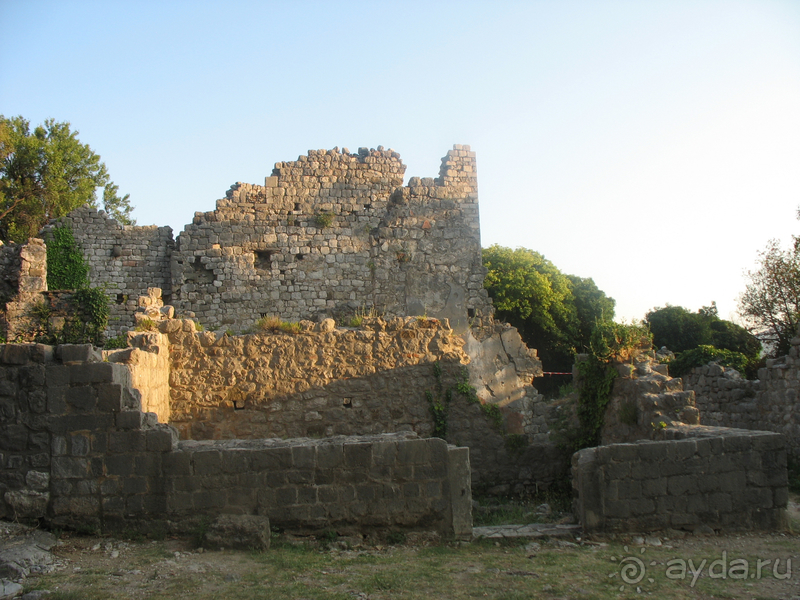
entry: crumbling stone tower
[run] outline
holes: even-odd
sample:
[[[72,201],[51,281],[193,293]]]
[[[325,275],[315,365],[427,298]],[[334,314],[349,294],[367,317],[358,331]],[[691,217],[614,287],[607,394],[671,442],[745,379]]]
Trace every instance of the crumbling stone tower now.
[[[135,325],[136,299],[153,286],[163,289],[165,303],[174,305],[179,315],[192,316],[211,329],[247,330],[262,314],[288,320],[338,318],[373,309],[387,317],[421,315],[449,319],[455,331],[465,331],[471,319],[491,314],[491,303],[483,286],[475,154],[466,146],[457,145],[443,158],[439,178],[413,178],[403,187],[405,168],[398,153],[391,150],[361,148],[355,155],[346,149],[314,150],[292,162],[278,162],[264,185],[235,183],[212,212],[198,212],[174,242],[170,227],[123,227],[98,210],[85,206],[48,225],[42,234],[63,223],[71,227],[90,267],[91,284],[104,286],[112,301],[110,330],[115,335]]]
[[[438,179],[412,177],[407,187],[402,185],[405,166],[394,150],[360,148],[356,155],[344,150],[312,150],[294,162],[278,162],[264,186],[236,183],[212,212],[199,213],[178,237],[172,257],[172,302],[178,311],[191,312],[206,326],[244,329],[264,314],[293,320],[346,315],[373,308],[388,316],[425,315],[449,319],[455,329],[466,329],[469,318],[489,313],[492,308],[482,284],[485,274],[481,256],[475,153],[458,144],[444,157]]]

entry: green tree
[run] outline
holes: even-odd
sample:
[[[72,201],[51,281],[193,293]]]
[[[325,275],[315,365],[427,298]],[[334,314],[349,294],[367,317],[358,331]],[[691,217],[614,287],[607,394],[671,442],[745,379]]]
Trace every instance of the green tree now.
[[[7,119],[0,114],[0,239],[7,241],[23,241],[35,235],[50,219],[59,217],[84,204],[97,205],[96,189],[103,186],[105,209],[123,224],[131,224],[129,196],[121,198],[117,195],[117,186],[110,182],[105,165],[91,148],[77,139],[78,131],[71,131],[69,123],[49,119],[31,131],[29,122],[20,116]]]
[[[763,342],[772,356],[786,355],[791,347],[791,339],[796,335],[800,318],[800,238],[795,237],[793,247],[784,250],[776,240],[771,241],[765,251],[761,252],[758,269],[747,273],[748,283],[744,292],[739,299],[739,313],[744,317],[751,328]]]
[[[567,275],[572,285],[573,302],[576,310],[578,322],[578,336],[576,346],[579,351],[583,351],[589,347],[592,334],[597,322],[607,322],[612,321],[615,314],[615,300],[605,295],[603,291],[598,288],[592,278],[583,278],[573,275]]]
[[[693,313],[684,307],[668,305],[662,308],[655,308],[646,314],[645,319],[653,335],[654,345],[659,348],[665,346],[673,352],[680,352],[698,347],[700,345],[712,345],[710,325],[710,319],[705,318],[701,312]]]
[[[710,306],[702,307],[695,314],[682,306],[668,306],[661,308],[656,308],[646,314],[645,321],[653,335],[654,345],[658,347],[665,346],[674,352],[682,352],[704,346],[709,346],[743,354],[751,360],[757,359],[762,349],[759,340],[742,326],[719,318],[716,305],[713,301]]]
[[[540,253],[524,248],[512,249],[496,245],[483,249],[483,261],[488,270],[485,286],[493,300],[497,317],[510,323],[518,329],[524,341],[532,348],[536,348],[546,371],[570,371],[577,351],[588,349],[592,329],[597,321],[611,321],[614,315],[614,301],[599,290],[592,279],[565,275]],[[547,382],[537,383],[537,388]]]

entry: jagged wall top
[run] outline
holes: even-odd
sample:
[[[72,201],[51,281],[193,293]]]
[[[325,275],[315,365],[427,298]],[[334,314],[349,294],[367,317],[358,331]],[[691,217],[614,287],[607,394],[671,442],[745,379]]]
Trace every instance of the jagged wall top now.
[[[162,288],[166,299],[181,314],[194,315],[204,326],[242,331],[266,313],[287,320],[347,316],[362,308],[391,316],[424,315],[449,318],[454,329],[463,329],[471,318],[491,313],[491,304],[483,287],[475,155],[468,146],[457,145],[443,157],[438,177],[413,177],[403,186],[406,167],[394,150],[360,148],[354,155],[345,149],[313,150],[294,161],[277,163],[263,185],[236,183],[216,205],[215,211],[198,212],[174,242],[169,227],[122,227],[95,209],[79,208],[61,221],[71,226],[91,268],[91,283],[104,286],[112,300],[112,330],[115,334],[134,325],[135,299],[153,286]]]
[[[467,146],[455,146],[443,159],[438,179],[412,177],[406,187],[401,186],[406,168],[397,152],[380,148],[351,154],[345,150],[314,150],[292,162],[278,162],[263,186],[237,182],[218,203],[214,212],[197,213],[178,238],[173,263],[172,302],[208,325],[243,328],[265,313],[291,319],[347,315],[361,308],[374,308],[381,313],[393,316],[424,314],[452,319],[456,328],[466,325],[468,318],[492,311],[482,285],[485,273],[481,259],[475,155]]]

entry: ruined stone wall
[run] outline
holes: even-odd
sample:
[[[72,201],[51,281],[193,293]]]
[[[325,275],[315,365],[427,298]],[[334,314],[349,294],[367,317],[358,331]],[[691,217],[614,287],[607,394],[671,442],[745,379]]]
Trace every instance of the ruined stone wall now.
[[[41,239],[31,237],[26,244],[3,246],[0,252],[0,266],[3,283],[0,289],[0,301],[4,302],[3,321],[3,335],[9,340],[26,335],[33,325],[29,314],[32,307],[41,300],[41,292],[47,291],[47,264],[46,247]]]
[[[70,227],[90,269],[89,278],[93,287],[104,287],[110,299],[109,333],[113,336],[124,332],[134,326],[133,315],[137,308],[137,298],[147,293],[148,287],[157,287],[167,290],[171,290],[171,256],[174,245],[171,227],[143,226],[121,226],[104,212],[87,206],[73,210],[65,217],[50,222],[41,232],[46,242],[53,228],[65,225]]]
[[[210,439],[276,437],[284,438],[374,434],[390,431],[414,431],[423,436],[431,435],[433,426],[425,392],[435,388],[434,363],[439,360],[446,379],[454,381],[468,361],[462,349],[463,341],[438,320],[410,318],[376,319],[360,328],[336,328],[330,320],[317,325],[304,321],[305,330],[296,334],[267,332],[237,336],[218,335],[213,332],[195,332],[192,321],[170,320],[160,325],[170,342],[171,423],[177,427],[184,439]]]
[[[13,243],[6,245],[0,245],[0,300],[3,304],[9,301],[18,293],[19,281],[19,277],[21,265],[20,253],[22,245]]]
[[[0,351],[0,518],[42,518],[56,526],[118,528],[153,527],[159,523],[180,531],[204,516],[231,514],[267,516],[274,525],[296,531],[332,528],[345,530],[395,527],[437,530],[445,534],[458,536],[471,534],[471,505],[468,450],[448,447],[442,439],[422,440],[411,434],[365,438],[338,437],[325,440],[263,440],[215,442],[178,442],[175,428],[157,422],[154,414],[142,412],[137,393],[131,386],[129,371],[124,365],[106,362],[89,346],[5,345]]]
[[[775,433],[687,426],[682,429],[666,430],[676,439],[601,446],[582,450],[572,456],[573,487],[577,495],[573,509],[586,531],[628,531],[643,532],[670,528],[694,531],[701,527],[716,529],[779,529],[786,526],[786,508],[788,500],[786,449],[784,437]]]
[[[172,302],[180,313],[193,313],[206,327],[244,330],[263,314],[294,320],[349,315],[357,311],[374,309],[388,316],[425,315],[449,319],[457,331],[465,330],[471,317],[491,314],[490,302],[482,284],[485,273],[481,257],[475,154],[466,146],[456,146],[445,156],[438,178],[411,178],[407,187],[402,186],[405,167],[396,151],[360,149],[358,155],[336,149],[313,151],[293,162],[278,162],[264,186],[236,183],[212,212],[199,213],[178,237],[172,264]]]
[[[737,371],[713,363],[693,370],[683,378],[684,388],[695,391],[697,407],[700,411],[702,423],[706,425],[778,432],[786,436],[788,452],[800,460],[800,336],[792,340],[789,356],[768,360],[766,367],[759,369],[757,381],[743,379]]]
[[[470,448],[473,482],[480,490],[502,495],[529,493],[544,489],[566,473],[567,457],[549,442],[547,421],[540,423],[544,402],[531,383],[532,374],[542,371],[534,352],[524,347],[515,328],[498,325],[487,327],[467,344],[441,320],[411,317],[389,319],[365,319],[360,328],[337,328],[331,319],[321,323],[301,322],[304,331],[296,334],[266,332],[233,337],[209,332],[196,332],[192,321],[168,320],[159,325],[169,339],[170,375],[170,421],[185,439],[209,439],[357,435],[411,431],[428,438],[435,430],[430,401],[446,404],[446,441]],[[476,398],[457,393],[458,387],[475,381]],[[499,407],[499,423],[488,416],[481,403]],[[472,363],[465,346],[469,346],[481,358]]]

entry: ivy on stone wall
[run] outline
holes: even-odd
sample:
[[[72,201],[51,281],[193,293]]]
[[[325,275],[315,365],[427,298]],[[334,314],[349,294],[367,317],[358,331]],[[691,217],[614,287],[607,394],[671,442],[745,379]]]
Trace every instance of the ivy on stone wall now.
[[[52,290],[76,290],[89,286],[88,276],[89,268],[84,259],[83,254],[75,239],[71,228],[65,225],[54,228],[51,232],[51,236],[47,243],[47,259],[48,273],[47,278],[48,288]]]
[[[623,362],[631,359],[637,349],[652,342],[652,337],[647,327],[636,323],[624,324],[607,321],[597,321],[590,339],[590,352],[585,359],[577,363],[579,392],[575,414],[577,422],[570,419],[569,411],[564,411],[558,422],[553,428],[554,439],[558,441],[559,445],[572,452],[585,448],[599,445],[606,409],[610,400],[617,374],[615,363]]]
[[[434,425],[432,436],[445,439],[447,432],[447,421],[452,394],[452,389],[448,388],[445,392],[442,380],[442,371],[440,363],[438,361],[433,364],[433,371],[435,379],[435,392],[426,391],[426,398],[428,401],[433,419]]]
[[[75,290],[73,294],[66,298],[67,308],[60,313],[44,301],[38,304],[31,312],[36,330],[34,336],[37,342],[53,344],[66,343],[92,343],[100,346],[105,342],[104,334],[109,318],[109,299],[102,288],[89,288],[89,268],[69,226],[60,226],[51,230],[47,245],[48,288],[55,290]]]

